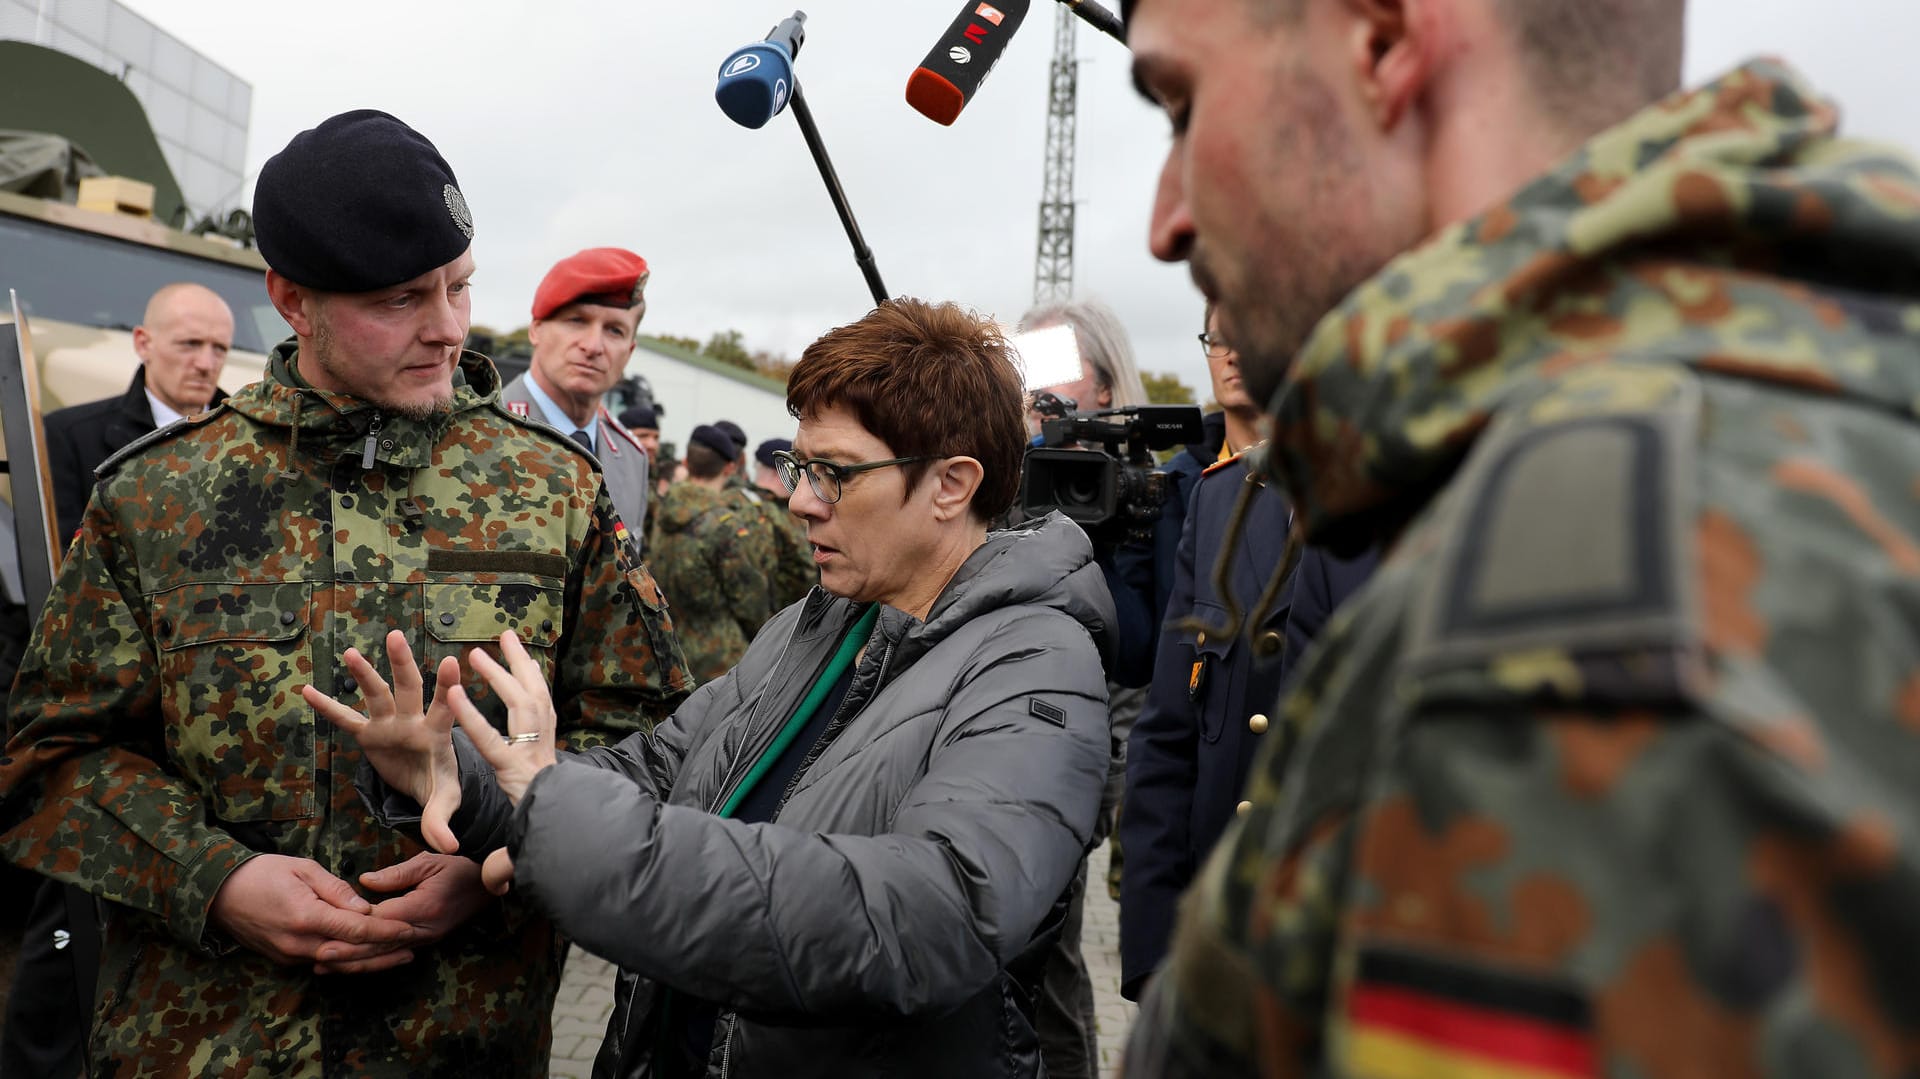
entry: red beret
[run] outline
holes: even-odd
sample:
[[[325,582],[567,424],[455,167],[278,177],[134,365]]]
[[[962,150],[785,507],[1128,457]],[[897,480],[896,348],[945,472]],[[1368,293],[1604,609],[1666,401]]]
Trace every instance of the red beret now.
[[[637,254],[618,248],[593,248],[578,253],[560,261],[551,268],[536,290],[531,313],[534,321],[545,319],[557,310],[572,303],[583,302],[630,309],[640,303],[650,274],[646,261]]]

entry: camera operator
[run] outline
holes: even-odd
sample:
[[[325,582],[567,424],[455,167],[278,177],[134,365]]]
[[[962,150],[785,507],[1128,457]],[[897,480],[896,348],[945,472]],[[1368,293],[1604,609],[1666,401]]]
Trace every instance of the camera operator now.
[[[1058,941],[1047,959],[1036,1023],[1048,1076],[1092,1079],[1099,1072],[1092,985],[1080,950],[1087,873],[1084,858],[1074,880],[1070,907]],[[1102,302],[1085,298],[1036,306],[1022,317],[1019,328],[1023,333],[1064,325],[1072,327],[1081,367],[1079,379],[1036,389],[1074,402],[1078,411],[1136,407],[1148,403],[1132,348],[1117,314]],[[1110,674],[1146,670],[1150,646],[1158,628],[1151,549],[1143,545],[1103,545],[1096,536],[1095,553],[1115,602],[1119,659]],[[1145,699],[1144,687],[1109,682],[1112,757],[1094,840],[1103,841],[1110,830],[1123,783],[1127,740]],[[1040,435],[1041,414],[1029,410],[1030,433]]]

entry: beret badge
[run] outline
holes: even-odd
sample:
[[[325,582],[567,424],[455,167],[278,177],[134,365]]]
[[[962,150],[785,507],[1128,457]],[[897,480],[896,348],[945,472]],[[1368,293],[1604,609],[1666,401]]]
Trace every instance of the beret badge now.
[[[446,184],[443,189],[443,198],[455,225],[468,239],[472,239],[475,232],[471,213],[463,194],[453,184]]]

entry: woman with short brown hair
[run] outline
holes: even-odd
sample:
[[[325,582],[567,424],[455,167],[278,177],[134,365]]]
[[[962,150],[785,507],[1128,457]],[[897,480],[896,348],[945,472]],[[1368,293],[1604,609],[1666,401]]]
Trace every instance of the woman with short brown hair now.
[[[610,749],[555,756],[551,701],[510,634],[502,642],[511,671],[475,652],[471,663],[510,707],[510,738],[503,738],[452,688],[422,716],[417,686],[396,701],[361,657],[350,656],[373,719],[314,695],[329,716],[356,733],[387,782],[423,804],[440,791],[424,831],[451,846],[443,804],[457,785],[460,850],[489,857],[490,878],[512,877],[572,938],[625,969],[596,1076],[791,1076],[1034,1077],[1042,1073],[1031,1017],[1039,960],[1092,829],[1108,758],[1103,648],[1112,623],[1111,601],[1084,534],[1059,516],[991,535],[986,524],[1013,502],[1025,438],[1020,380],[993,325],[957,307],[899,299],[808,347],[789,382],[789,408],[800,422],[793,449],[774,455],[821,570],[820,588],[767,623],[736,668],[698,691],[661,727]],[[447,739],[456,712],[464,734]]]

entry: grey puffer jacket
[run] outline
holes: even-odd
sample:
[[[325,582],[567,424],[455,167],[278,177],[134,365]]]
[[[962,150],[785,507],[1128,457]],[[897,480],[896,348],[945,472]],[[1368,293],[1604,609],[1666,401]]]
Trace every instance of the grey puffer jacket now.
[[[747,824],[713,815],[803,697],[862,607],[818,590],[768,623],[733,671],[700,689],[656,731],[567,760],[540,774],[511,818],[489,807],[517,862],[516,887],[534,896],[569,936],[625,969],[596,1077],[649,1076],[654,1037],[647,1019],[667,987],[720,1006],[708,1076],[1032,1077],[1041,1073],[1029,1002],[1037,980],[1037,942],[1089,843],[1108,763],[1106,680],[1100,655],[1111,636],[1112,602],[1084,534],[1056,514],[1023,530],[993,533],[957,573],[923,622],[885,607],[842,709],[789,789],[773,823]]]

